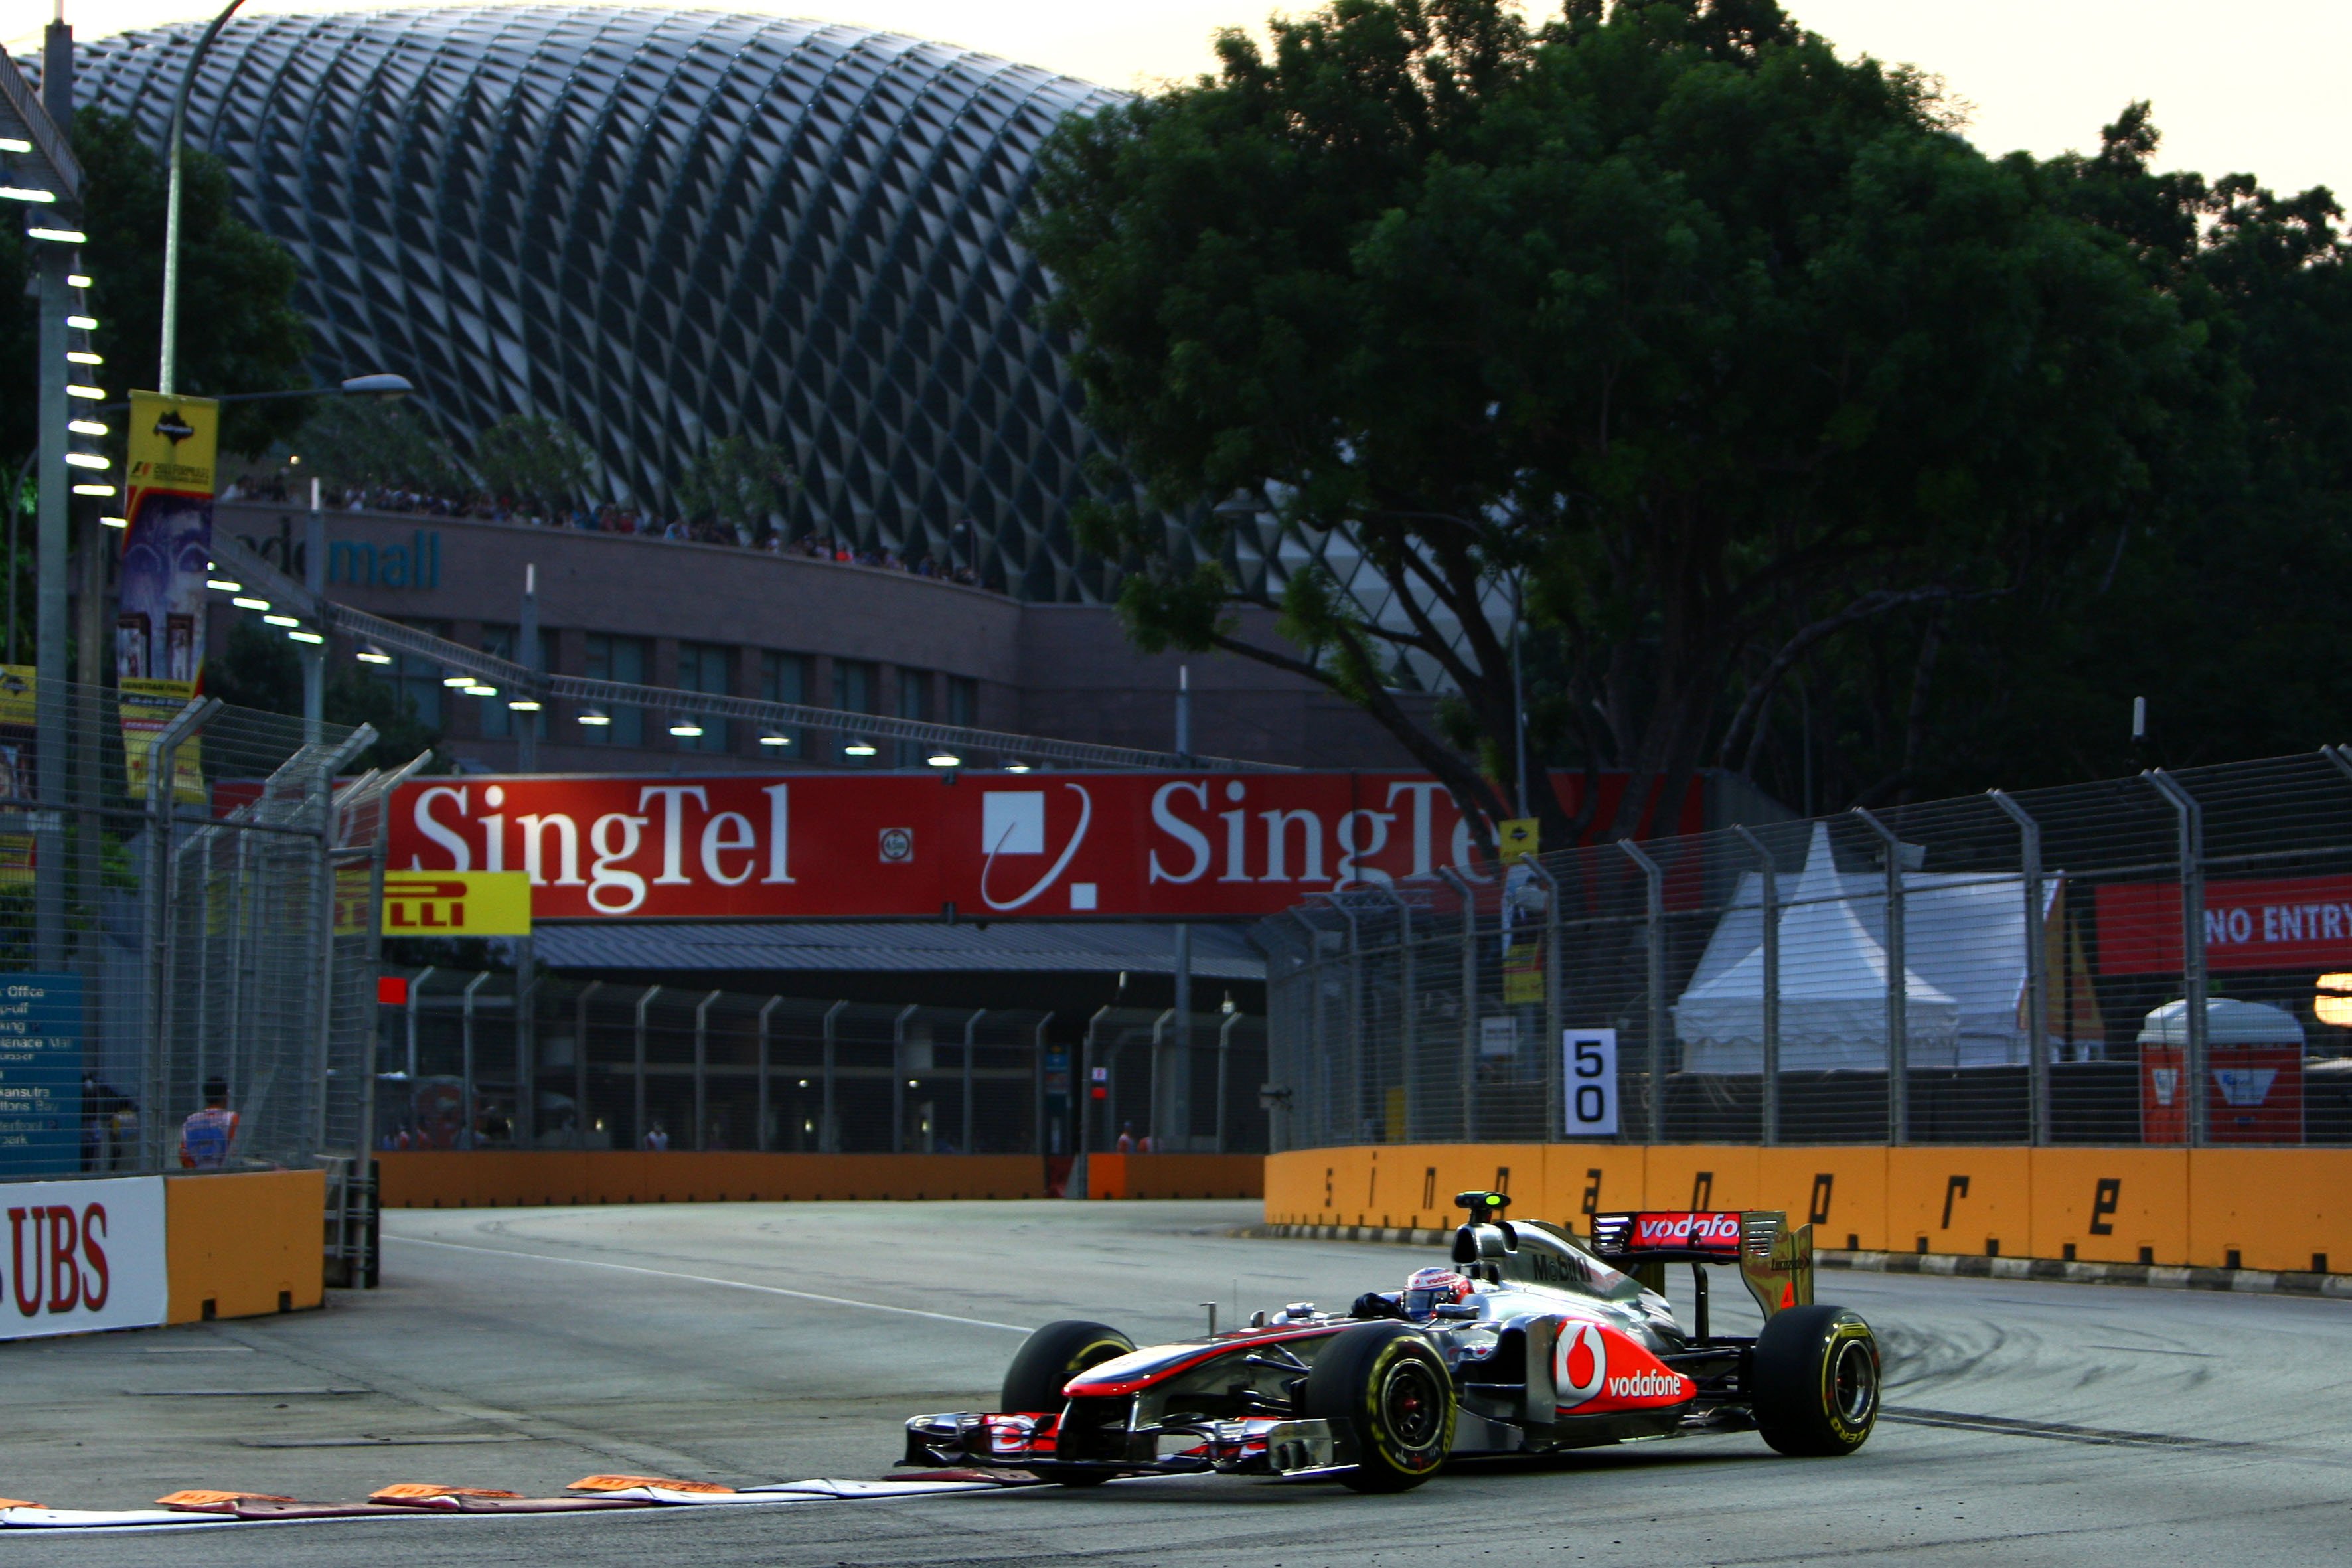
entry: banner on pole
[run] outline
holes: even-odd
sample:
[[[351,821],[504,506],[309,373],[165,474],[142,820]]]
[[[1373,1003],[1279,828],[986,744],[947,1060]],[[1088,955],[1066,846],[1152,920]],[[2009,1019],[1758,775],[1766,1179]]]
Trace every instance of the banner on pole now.
[[[220,405],[213,400],[132,391],[128,436],[128,500],[114,653],[129,787],[135,797],[147,789],[148,763],[157,735],[197,692],[204,658]],[[177,798],[204,803],[198,743],[193,740],[180,750],[173,784]]]

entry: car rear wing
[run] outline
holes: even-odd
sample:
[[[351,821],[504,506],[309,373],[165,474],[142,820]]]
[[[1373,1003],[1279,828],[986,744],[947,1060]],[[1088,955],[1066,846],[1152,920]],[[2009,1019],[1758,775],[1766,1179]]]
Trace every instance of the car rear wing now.
[[[1780,1211],[1643,1211],[1594,1215],[1591,1221],[1592,1249],[1597,1257],[1655,1289],[1664,1290],[1664,1265],[1678,1262],[1704,1265],[1737,1265],[1746,1286],[1768,1319],[1779,1311],[1814,1300],[1811,1226],[1791,1228]]]

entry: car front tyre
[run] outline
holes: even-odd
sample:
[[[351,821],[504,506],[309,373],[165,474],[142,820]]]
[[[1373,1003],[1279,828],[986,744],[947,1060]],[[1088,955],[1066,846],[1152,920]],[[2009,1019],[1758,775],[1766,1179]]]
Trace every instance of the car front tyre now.
[[[1759,1433],[1775,1451],[1793,1457],[1839,1457],[1856,1451],[1870,1436],[1879,1413],[1882,1364],[1876,1340],[1867,1322],[1852,1310],[1829,1305],[1805,1305],[1784,1310],[1766,1322],[1752,1352],[1754,1414]]]
[[[1334,1432],[1352,1435],[1357,1464],[1340,1478],[1349,1488],[1364,1492],[1399,1492],[1417,1486],[1437,1472],[1452,1451],[1456,1420],[1456,1399],[1452,1379],[1440,1355],[1425,1336],[1408,1324],[1389,1321],[1344,1330],[1317,1353],[1303,1392],[1304,1415],[1329,1421]]]

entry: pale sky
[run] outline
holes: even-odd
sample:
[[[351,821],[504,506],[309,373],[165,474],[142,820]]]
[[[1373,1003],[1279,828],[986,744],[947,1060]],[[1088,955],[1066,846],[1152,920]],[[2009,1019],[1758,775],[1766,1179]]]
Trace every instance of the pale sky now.
[[[2352,4],[2336,0],[1789,0],[1792,12],[1846,53],[1912,64],[1943,78],[1951,95],[1970,104],[1969,135],[1989,153],[2024,148],[2042,155],[2095,145],[2098,130],[2131,98],[2151,98],[2165,139],[2162,164],[2215,174],[2250,170],[2282,191],[2322,182],[2352,194],[2352,152],[2347,152],[2337,80],[2352,55]],[[1143,88],[1209,68],[1209,37],[1222,23],[1257,23],[1271,7],[1257,0],[1026,0],[984,6],[968,0],[754,0],[720,8],[853,23],[949,41],[1116,88]],[[206,0],[64,0],[80,38],[204,16],[216,7]],[[36,46],[52,0],[0,0],[0,43],[20,54]],[[341,0],[248,0],[245,14],[361,8]]]

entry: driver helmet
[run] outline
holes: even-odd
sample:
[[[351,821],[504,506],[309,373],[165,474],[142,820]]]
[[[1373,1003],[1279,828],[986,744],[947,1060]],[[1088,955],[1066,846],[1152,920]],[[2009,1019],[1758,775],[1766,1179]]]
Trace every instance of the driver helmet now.
[[[1474,1292],[1473,1284],[1466,1277],[1452,1268],[1428,1268],[1418,1270],[1410,1278],[1402,1295],[1401,1305],[1407,1320],[1423,1321],[1431,1318],[1440,1305],[1457,1304],[1470,1299]]]

